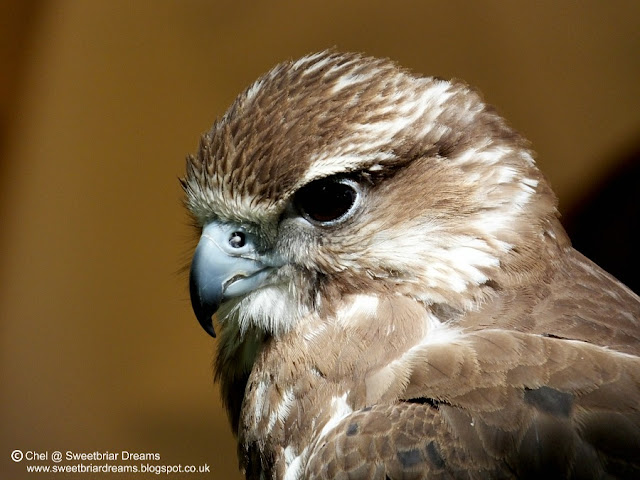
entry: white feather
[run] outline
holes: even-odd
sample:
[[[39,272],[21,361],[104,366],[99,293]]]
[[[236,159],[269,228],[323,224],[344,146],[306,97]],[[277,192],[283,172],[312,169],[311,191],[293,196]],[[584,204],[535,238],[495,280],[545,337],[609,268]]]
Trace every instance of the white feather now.
[[[296,455],[296,449],[291,446],[287,446],[284,451],[286,469],[285,471],[284,480],[297,480],[301,478],[303,473],[303,465],[306,460],[307,454],[307,447],[298,455]]]
[[[304,316],[309,313],[305,305],[300,302],[294,292],[290,290],[290,285],[271,285],[259,289],[249,294],[236,304],[228,316],[223,321],[237,322],[243,335],[252,325],[262,331],[267,331],[277,336],[287,332]]]
[[[352,295],[343,300],[345,304],[336,312],[336,317],[339,322],[347,322],[356,315],[373,316],[376,314],[379,303],[378,297],[371,295],[360,294],[356,295]]]
[[[271,412],[269,419],[267,428],[267,432],[271,432],[273,428],[278,420],[284,420],[289,414],[293,405],[295,397],[294,398],[293,390],[290,388],[285,391],[285,392],[279,404],[276,409]]]
[[[254,428],[256,428],[262,417],[265,405],[266,398],[266,394],[268,386],[266,382],[262,381],[259,382],[255,392],[254,415]]]
[[[357,153],[355,144],[351,147],[347,145],[342,148],[343,154],[337,154],[333,152],[323,152],[312,155],[311,160],[312,166],[305,173],[300,180],[299,185],[304,185],[316,179],[327,177],[338,173],[342,173],[357,170],[373,162],[378,162],[384,164],[385,161],[390,161],[396,158],[394,154],[382,151],[373,153]]]
[[[337,426],[340,421],[353,412],[352,408],[348,404],[346,400],[347,398],[347,393],[345,392],[341,397],[334,396],[331,401],[331,407],[330,405],[331,414],[330,418],[323,427],[318,438],[321,439]]]

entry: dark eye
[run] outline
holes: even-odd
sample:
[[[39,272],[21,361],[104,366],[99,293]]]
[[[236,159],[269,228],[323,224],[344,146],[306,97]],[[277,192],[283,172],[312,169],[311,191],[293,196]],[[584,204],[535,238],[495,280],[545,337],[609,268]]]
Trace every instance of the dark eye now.
[[[328,178],[315,181],[303,187],[296,193],[294,201],[300,212],[309,220],[320,223],[330,223],[338,220],[345,216],[354,206],[358,198],[357,184],[347,179]]]

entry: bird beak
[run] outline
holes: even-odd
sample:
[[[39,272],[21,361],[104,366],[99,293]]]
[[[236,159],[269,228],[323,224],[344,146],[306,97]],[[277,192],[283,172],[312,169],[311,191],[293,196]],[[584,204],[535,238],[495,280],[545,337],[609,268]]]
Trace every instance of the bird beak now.
[[[204,227],[193,257],[190,272],[190,295],[193,310],[200,324],[211,336],[215,337],[212,316],[226,299],[246,294],[262,286],[273,267],[262,260],[256,249],[256,237],[237,225],[213,221]]]

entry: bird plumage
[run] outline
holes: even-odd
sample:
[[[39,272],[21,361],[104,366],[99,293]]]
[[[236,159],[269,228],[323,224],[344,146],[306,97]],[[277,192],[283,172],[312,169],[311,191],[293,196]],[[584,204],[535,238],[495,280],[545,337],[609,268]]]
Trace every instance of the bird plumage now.
[[[187,207],[204,232],[197,251],[216,251],[191,267],[191,292],[196,314],[205,327],[216,310],[220,336],[215,372],[239,443],[240,463],[248,478],[527,478],[545,475],[571,479],[640,476],[640,298],[573,248],[558,219],[555,195],[535,165],[528,143],[471,89],[461,82],[414,76],[389,61],[329,51],[279,65],[247,89],[203,137],[197,155],[188,157],[184,185]],[[215,294],[207,289],[207,269],[222,257],[226,259]],[[234,272],[236,261],[245,263]]]

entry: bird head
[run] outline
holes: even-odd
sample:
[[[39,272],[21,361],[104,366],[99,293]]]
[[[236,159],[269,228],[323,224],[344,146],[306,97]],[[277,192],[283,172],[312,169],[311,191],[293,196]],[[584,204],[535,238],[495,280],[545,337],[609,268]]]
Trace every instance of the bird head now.
[[[450,309],[469,310],[502,287],[534,274],[545,244],[563,235],[557,216],[555,197],[537,168],[527,144],[478,94],[462,82],[415,76],[387,60],[328,51],[278,65],[243,92],[201,140],[197,154],[188,157],[186,177],[182,180],[187,206],[202,233],[190,269],[190,292],[194,311],[201,325],[213,336],[212,315],[217,312],[220,323],[234,322],[242,332],[252,327],[271,336],[281,335],[310,313],[329,312],[334,299],[352,294],[405,295],[428,306],[445,305]]]

